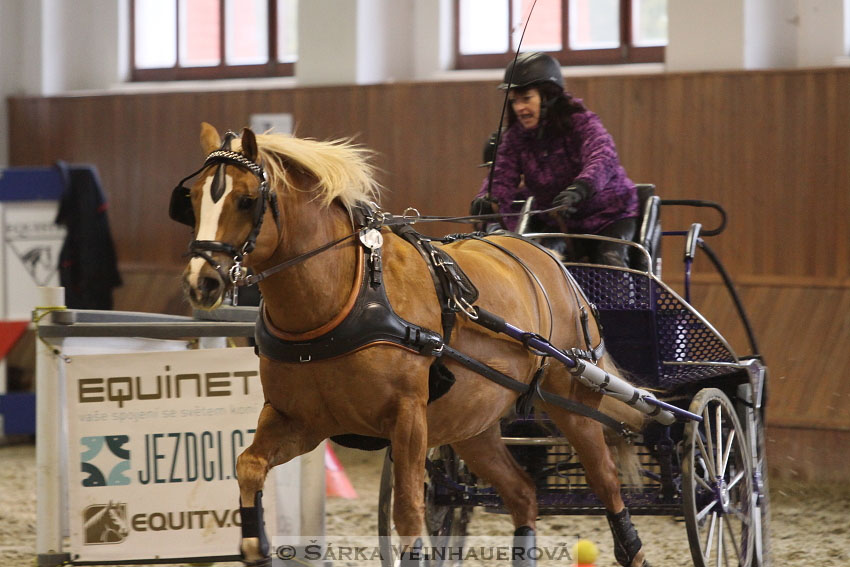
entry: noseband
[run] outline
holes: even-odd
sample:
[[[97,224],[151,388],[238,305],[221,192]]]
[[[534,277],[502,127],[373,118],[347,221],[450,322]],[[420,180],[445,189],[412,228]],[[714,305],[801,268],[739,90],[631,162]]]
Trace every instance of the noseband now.
[[[171,218],[194,227],[195,220],[188,189],[184,184],[211,165],[219,165],[222,170],[227,165],[233,165],[251,172],[259,181],[259,196],[254,207],[252,229],[244,243],[239,247],[221,241],[211,240],[193,240],[186,255],[203,259],[226,281],[236,285],[245,278],[248,270],[241,265],[245,257],[255,249],[257,239],[260,232],[267,207],[271,206],[273,217],[280,232],[280,216],[276,193],[270,189],[265,171],[262,166],[247,158],[241,153],[230,150],[230,141],[237,135],[228,131],[221,148],[209,154],[200,168],[180,181],[172,194],[170,213]],[[233,258],[234,263],[228,272],[224,272],[220,264],[213,257],[213,253],[223,253]]]

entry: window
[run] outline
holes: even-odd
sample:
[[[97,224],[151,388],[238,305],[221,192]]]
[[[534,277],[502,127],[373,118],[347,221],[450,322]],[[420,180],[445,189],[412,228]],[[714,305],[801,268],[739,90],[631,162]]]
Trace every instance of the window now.
[[[520,51],[546,51],[565,65],[608,64],[663,61],[665,46],[667,42],[667,0],[538,0],[529,19],[529,14],[535,0],[455,0],[456,12],[456,68],[464,69],[505,67],[506,62],[517,46],[525,28]]]
[[[197,79],[275,76],[292,76],[297,55],[297,0],[131,0],[131,80],[141,81],[152,80]]]

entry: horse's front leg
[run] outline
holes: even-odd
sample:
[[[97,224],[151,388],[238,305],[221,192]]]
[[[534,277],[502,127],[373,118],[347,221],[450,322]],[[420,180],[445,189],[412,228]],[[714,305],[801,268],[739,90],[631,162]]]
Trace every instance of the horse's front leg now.
[[[532,479],[513,457],[501,438],[500,424],[497,422],[486,431],[471,438],[451,445],[474,474],[484,480],[495,488],[511,514],[515,529],[512,554],[512,567],[533,567],[537,562],[531,555],[531,551],[536,545],[535,523],[538,513],[536,488]]]
[[[241,536],[240,550],[243,561],[249,566],[262,566],[271,565],[269,554],[269,543],[265,532],[262,502],[262,490],[269,470],[275,466],[286,462],[315,448],[324,438],[308,431],[304,426],[285,416],[266,403],[261,411],[252,443],[237,459],[237,475],[240,493]]]
[[[424,400],[410,398],[402,400],[399,406],[394,429],[391,436],[394,480],[394,491],[393,519],[404,551],[401,556],[400,567],[409,567],[423,565],[421,532],[424,520],[424,502],[425,460],[427,449],[427,428],[426,405]]]

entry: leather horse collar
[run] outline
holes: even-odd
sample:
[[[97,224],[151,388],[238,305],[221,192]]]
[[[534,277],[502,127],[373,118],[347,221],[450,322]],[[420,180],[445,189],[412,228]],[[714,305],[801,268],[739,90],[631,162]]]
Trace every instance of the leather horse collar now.
[[[438,352],[444,341],[439,334],[404,320],[393,311],[387,296],[382,276],[381,257],[381,246],[369,245],[369,238],[361,238],[362,247],[358,251],[356,277],[350,296],[340,313],[329,322],[314,330],[301,333],[290,333],[276,328],[270,319],[264,303],[261,304],[255,329],[255,339],[259,354],[277,361],[291,363],[303,363],[329,359],[348,354],[375,344],[386,344],[403,348],[416,353],[431,356]],[[368,259],[366,249],[371,249]]]

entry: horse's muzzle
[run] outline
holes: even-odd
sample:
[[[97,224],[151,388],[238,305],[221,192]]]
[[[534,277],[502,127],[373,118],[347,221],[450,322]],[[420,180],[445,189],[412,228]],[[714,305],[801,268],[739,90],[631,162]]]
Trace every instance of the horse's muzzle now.
[[[183,275],[183,285],[184,291],[192,306],[199,309],[210,310],[215,309],[221,305],[228,287],[226,283],[217,272],[205,263],[198,267],[190,263]]]

